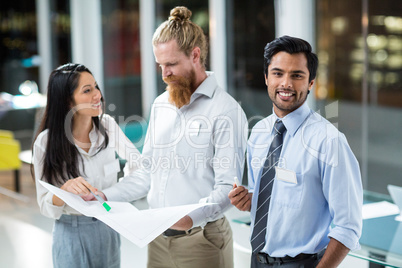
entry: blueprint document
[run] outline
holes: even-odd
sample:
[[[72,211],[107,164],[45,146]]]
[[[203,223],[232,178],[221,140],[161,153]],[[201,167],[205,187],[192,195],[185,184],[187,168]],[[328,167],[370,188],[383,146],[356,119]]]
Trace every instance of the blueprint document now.
[[[107,204],[112,208],[108,213],[98,201],[85,201],[79,196],[58,188],[45,182],[39,180],[39,182],[51,192],[60,198],[66,203],[73,208],[84,215],[90,217],[94,217],[100,220],[112,228],[126,238],[138,246],[143,247],[145,246],[187,214],[196,209],[213,204],[209,203],[205,204],[197,204],[146,210],[139,210],[134,206],[127,202],[119,202],[107,201]]]

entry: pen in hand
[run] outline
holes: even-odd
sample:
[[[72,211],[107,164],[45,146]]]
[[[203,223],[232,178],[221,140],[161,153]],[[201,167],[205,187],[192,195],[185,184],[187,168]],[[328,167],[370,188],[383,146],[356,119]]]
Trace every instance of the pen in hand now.
[[[89,189],[88,189],[91,193],[102,205],[107,211],[110,211],[111,207],[103,200],[103,198],[98,195],[97,195],[94,193]]]
[[[234,178],[235,183],[235,187],[241,186],[241,184],[236,176]]]

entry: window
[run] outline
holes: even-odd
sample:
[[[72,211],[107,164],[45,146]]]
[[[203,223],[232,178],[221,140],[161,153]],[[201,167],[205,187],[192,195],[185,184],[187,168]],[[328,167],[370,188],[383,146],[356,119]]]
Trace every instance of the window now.
[[[139,0],[133,0],[117,1],[113,0],[101,0],[102,14],[102,26],[103,44],[105,96],[108,114],[128,117],[132,115],[142,115],[141,92],[141,70],[139,14]]]
[[[400,162],[402,158],[402,151],[400,145],[400,134],[402,130],[402,63],[402,6],[395,5],[395,1],[389,0],[380,1],[376,0],[368,0],[368,35],[363,37],[362,28],[362,1],[349,1],[345,0],[335,1],[317,1],[317,38],[318,54],[320,62],[316,87],[316,96],[319,109],[324,110],[325,105],[339,99],[339,111],[338,124],[339,128],[346,136],[361,165],[364,189],[387,194],[387,184],[395,184],[400,185],[402,169]],[[368,63],[368,73],[364,74],[365,59]],[[365,54],[364,46],[366,40],[368,49]],[[366,92],[368,98],[362,98]],[[363,88],[366,82],[368,87]]]
[[[227,14],[227,21],[228,69],[228,92],[239,101],[247,116],[250,120],[249,125],[249,129],[262,118],[270,114],[272,110],[272,104],[268,97],[263,71],[263,58],[264,48],[266,44],[275,38],[275,26],[274,1],[265,1],[263,4],[259,1],[246,1],[233,0],[228,1]]]

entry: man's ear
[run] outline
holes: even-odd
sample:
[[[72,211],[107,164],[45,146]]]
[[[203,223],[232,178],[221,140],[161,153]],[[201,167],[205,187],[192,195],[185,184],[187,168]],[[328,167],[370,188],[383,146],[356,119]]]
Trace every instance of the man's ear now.
[[[265,82],[265,83],[268,87],[268,78],[267,74],[264,74]]]
[[[312,88],[315,82],[315,79],[309,82],[309,86],[308,90],[310,91]]]
[[[200,61],[200,54],[201,52],[199,47],[194,47],[194,48],[191,53],[191,57],[194,64],[195,63],[199,61]]]

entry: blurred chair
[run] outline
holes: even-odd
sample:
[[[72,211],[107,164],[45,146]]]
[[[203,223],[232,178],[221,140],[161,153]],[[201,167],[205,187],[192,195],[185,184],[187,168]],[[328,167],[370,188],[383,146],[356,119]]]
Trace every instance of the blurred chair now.
[[[119,126],[125,134],[130,141],[134,144],[141,154],[143,147],[146,133],[148,125],[146,121],[135,121],[133,122],[132,122],[121,124]],[[124,159],[120,159],[120,166],[122,170],[127,161]],[[120,173],[120,177],[124,174]]]
[[[19,141],[15,140],[12,131],[0,130],[0,170],[14,170],[15,180],[15,188],[16,192],[20,192],[20,176],[19,172],[21,165],[21,161],[19,157],[20,149],[20,145]]]
[[[44,107],[40,107],[36,109],[35,116],[33,133],[33,137],[32,142],[34,141],[37,132],[43,117],[45,110],[45,108]],[[24,150],[20,152],[19,157],[22,162],[28,164],[32,164],[32,160],[33,154],[31,149],[27,149],[29,150]]]
[[[147,129],[147,125],[148,126],[146,121],[133,121],[135,122],[130,122],[126,124],[121,124],[119,125],[122,130],[128,138],[136,147],[141,153],[142,151],[144,142]]]

